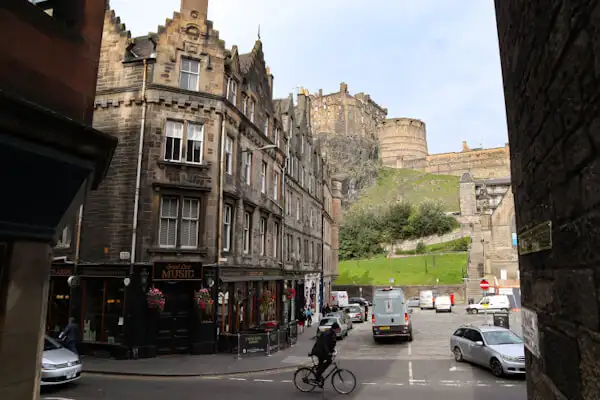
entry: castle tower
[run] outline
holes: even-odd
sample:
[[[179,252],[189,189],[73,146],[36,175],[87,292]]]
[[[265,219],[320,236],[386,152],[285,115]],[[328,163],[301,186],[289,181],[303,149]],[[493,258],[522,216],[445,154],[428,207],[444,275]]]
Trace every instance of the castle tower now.
[[[428,155],[426,132],[426,127],[424,122],[416,119],[406,118],[395,118],[393,119],[386,119],[378,128],[378,133],[380,144],[380,156],[384,166],[395,168],[402,168],[403,161],[424,158]]]

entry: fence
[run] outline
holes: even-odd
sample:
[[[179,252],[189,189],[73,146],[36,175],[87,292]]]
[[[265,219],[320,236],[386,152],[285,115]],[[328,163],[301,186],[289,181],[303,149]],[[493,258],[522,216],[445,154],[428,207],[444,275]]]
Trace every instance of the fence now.
[[[297,343],[298,335],[298,324],[296,320],[286,326],[260,333],[238,333],[236,351],[238,360],[247,356],[260,355],[270,356],[274,353],[285,348],[293,346]]]

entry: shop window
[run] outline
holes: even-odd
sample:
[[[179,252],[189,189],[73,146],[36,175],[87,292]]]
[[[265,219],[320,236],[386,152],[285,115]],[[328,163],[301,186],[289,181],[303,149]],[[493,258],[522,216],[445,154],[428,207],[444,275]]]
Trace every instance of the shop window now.
[[[50,279],[47,318],[47,329],[48,333],[55,337],[61,332],[68,323],[70,298],[70,288],[65,277],[54,277]]]
[[[83,296],[83,316],[81,326],[83,342],[96,342],[112,344],[121,342],[121,338],[123,318],[124,287],[122,280],[108,278],[106,279],[98,278],[92,279],[85,279],[82,284]]]

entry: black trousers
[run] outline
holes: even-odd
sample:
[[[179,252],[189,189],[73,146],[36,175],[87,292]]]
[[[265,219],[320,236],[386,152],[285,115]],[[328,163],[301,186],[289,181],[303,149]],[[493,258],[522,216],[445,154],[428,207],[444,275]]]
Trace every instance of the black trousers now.
[[[319,357],[319,363],[316,368],[317,379],[318,378],[320,378],[327,368],[329,366],[332,364],[332,358],[330,357],[325,357],[323,358]]]

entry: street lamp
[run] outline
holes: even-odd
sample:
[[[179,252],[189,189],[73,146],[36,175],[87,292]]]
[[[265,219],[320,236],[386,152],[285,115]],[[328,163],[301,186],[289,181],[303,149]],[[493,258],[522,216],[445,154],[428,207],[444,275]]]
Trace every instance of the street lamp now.
[[[267,145],[262,147],[256,148],[247,148],[243,150],[242,149],[242,153],[247,153],[247,152],[251,153],[255,151],[258,151],[270,149],[277,148],[278,146],[274,144],[270,144],[272,145]]]

